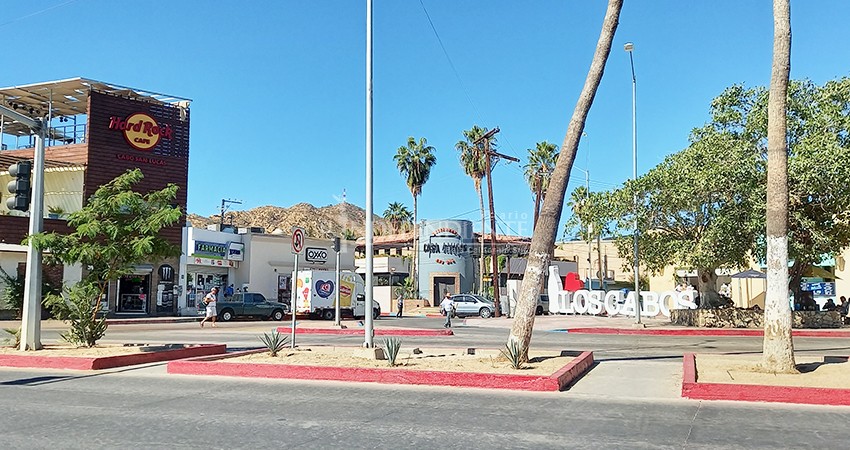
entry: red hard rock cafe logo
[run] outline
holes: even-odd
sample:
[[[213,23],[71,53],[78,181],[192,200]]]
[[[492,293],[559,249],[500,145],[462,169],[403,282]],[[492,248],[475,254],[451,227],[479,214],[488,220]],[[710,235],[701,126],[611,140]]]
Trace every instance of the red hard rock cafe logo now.
[[[137,150],[146,151],[153,149],[159,142],[161,138],[172,139],[173,129],[168,125],[159,126],[155,119],[144,113],[134,113],[125,119],[115,116],[110,117],[109,129],[122,131],[128,144]]]

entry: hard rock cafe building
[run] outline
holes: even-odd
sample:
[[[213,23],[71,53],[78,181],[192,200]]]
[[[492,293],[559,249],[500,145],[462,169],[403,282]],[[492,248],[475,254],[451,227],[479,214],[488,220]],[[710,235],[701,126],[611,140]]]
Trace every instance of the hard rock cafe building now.
[[[0,104],[33,118],[42,117],[51,125],[45,141],[44,206],[44,230],[68,233],[67,215],[80,209],[99,187],[130,169],[140,168],[145,177],[135,188],[142,193],[159,190],[171,182],[178,186],[176,206],[186,210],[189,146],[190,100],[83,78],[63,80],[0,88]],[[101,305],[109,316],[144,316],[177,315],[179,256],[163,261],[149,261],[135,266],[132,273],[111,282]],[[0,197],[0,265],[9,275],[22,277],[25,272],[26,248],[20,244],[28,233],[29,213],[7,209],[6,200],[10,195],[5,188],[11,179],[7,168],[12,164],[33,158],[35,140],[29,128],[7,117],[0,117]],[[44,264],[43,271],[44,280],[56,286],[75,283],[81,279],[86,268],[78,266],[51,266]],[[185,216],[179,222],[161,232],[162,236],[180,249]]]

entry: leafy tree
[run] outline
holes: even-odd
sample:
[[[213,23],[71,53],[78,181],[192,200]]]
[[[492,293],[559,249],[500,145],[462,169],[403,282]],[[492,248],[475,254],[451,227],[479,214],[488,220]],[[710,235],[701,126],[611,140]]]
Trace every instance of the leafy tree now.
[[[48,261],[82,265],[86,269],[82,284],[97,288],[80,290],[93,295],[88,301],[88,314],[94,319],[100,309],[100,300],[106,292],[109,282],[131,272],[134,264],[179,255],[180,249],[160,236],[160,230],[176,223],[183,214],[178,207],[172,205],[178,188],[173,183],[161,190],[143,194],[133,191],[133,187],[144,178],[139,168],[126,172],[99,188],[81,210],[71,213],[68,218],[68,225],[76,231],[65,235],[53,232],[36,234],[29,237],[37,249],[50,251],[46,256]],[[93,326],[99,326],[92,320]]]
[[[427,144],[426,138],[420,138],[418,142],[412,136],[408,138],[407,145],[399,147],[394,159],[400,172],[406,179],[406,183],[413,197],[414,205],[413,219],[414,223],[414,238],[413,242],[414,256],[412,275],[414,279],[414,291],[418,296],[417,275],[417,262],[416,254],[418,235],[417,229],[418,197],[421,193],[422,188],[429,178],[431,170],[436,163],[435,149]]]
[[[384,211],[383,216],[390,224],[394,233],[397,233],[405,227],[413,222],[413,215],[409,209],[404,204],[397,202],[393,202],[388,205],[388,208]]]
[[[601,80],[611,47],[622,7],[622,0],[609,0],[600,35],[585,83],[580,94],[563,143],[561,147],[561,154],[553,172],[546,194],[546,201],[543,206],[530,244],[529,256],[517,305],[515,318],[507,341],[508,345],[517,345],[523,360],[527,360],[529,347],[533,328],[537,300],[552,254],[560,220],[570,173],[584,126],[595,95]]]
[[[683,151],[670,155],[660,164],[636,180],[627,182],[624,188],[614,191],[608,198],[607,211],[615,214],[617,228],[628,233],[618,233],[617,250],[633,264],[632,233],[636,214],[639,230],[640,261],[650,272],[659,273],[670,264],[697,269],[701,306],[710,307],[720,300],[716,290],[716,268],[739,267],[746,263],[759,229],[760,219],[756,212],[759,183],[757,156],[748,146],[733,137],[708,127],[693,132],[690,146]],[[591,214],[604,214],[606,210],[597,203]],[[636,196],[640,200],[636,207],[633,200]]]
[[[480,268],[479,289],[483,289],[483,282],[485,270],[484,255],[483,247],[484,243],[484,236],[486,228],[484,203],[483,202],[482,181],[486,174],[485,144],[482,140],[477,143],[476,142],[489,131],[486,127],[482,128],[477,125],[473,125],[471,129],[463,131],[464,139],[457,142],[455,146],[456,150],[460,152],[460,164],[464,171],[473,181],[476,192],[478,194],[482,225],[480,239],[480,244],[482,248],[480,255],[481,261],[479,266]],[[490,144],[491,150],[495,151],[498,146],[498,141],[495,136],[490,139]]]
[[[0,267],[0,277],[5,287],[0,298],[0,305],[4,304],[9,308],[16,310],[20,313],[23,307],[25,287],[25,278],[23,275],[17,276],[12,276]],[[43,276],[42,281],[42,319],[47,318],[48,309],[45,300],[49,294],[56,294],[61,290],[50,280]]]
[[[524,176],[534,196],[535,201],[533,219],[533,226],[536,226],[541,205],[545,198],[545,193],[547,189],[551,175],[559,156],[557,145],[543,141],[537,143],[535,149],[528,149],[528,162],[524,166]]]
[[[578,186],[571,194],[567,205],[571,208],[572,214],[565,224],[565,233],[577,231],[576,236],[590,244],[601,236],[610,232],[609,227],[612,216],[610,194],[606,192],[589,192],[585,186]],[[601,252],[601,248],[597,247],[598,255],[598,269],[600,281],[604,279]]]
[[[768,151],[766,232],[767,254],[767,290],[765,300],[764,342],[762,363],[765,368],[774,372],[797,373],[791,336],[792,316],[787,294],[788,266],[788,223],[789,199],[788,166],[787,103],[790,66],[791,37],[790,0],[774,0],[774,40],[772,70],[768,104]]]

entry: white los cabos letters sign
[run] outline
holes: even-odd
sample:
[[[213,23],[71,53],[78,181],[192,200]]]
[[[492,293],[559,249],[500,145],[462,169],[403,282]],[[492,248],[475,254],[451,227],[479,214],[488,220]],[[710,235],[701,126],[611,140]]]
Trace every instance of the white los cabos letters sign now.
[[[549,309],[550,313],[571,314],[599,314],[604,312],[609,316],[620,315],[635,316],[635,293],[630,291],[624,299],[622,291],[581,290],[570,292],[563,289],[558,267],[550,265],[547,290],[549,297]],[[666,291],[661,293],[649,291],[641,291],[641,316],[653,317],[662,314],[669,318],[671,309],[696,309],[696,305],[693,291],[689,292]]]

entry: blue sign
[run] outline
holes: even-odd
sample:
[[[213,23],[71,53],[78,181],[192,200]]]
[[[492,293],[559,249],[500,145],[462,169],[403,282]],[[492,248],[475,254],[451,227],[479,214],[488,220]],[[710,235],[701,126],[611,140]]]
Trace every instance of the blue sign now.
[[[817,283],[802,283],[802,290],[812,292],[816,296],[835,296],[835,282],[819,282]]]

